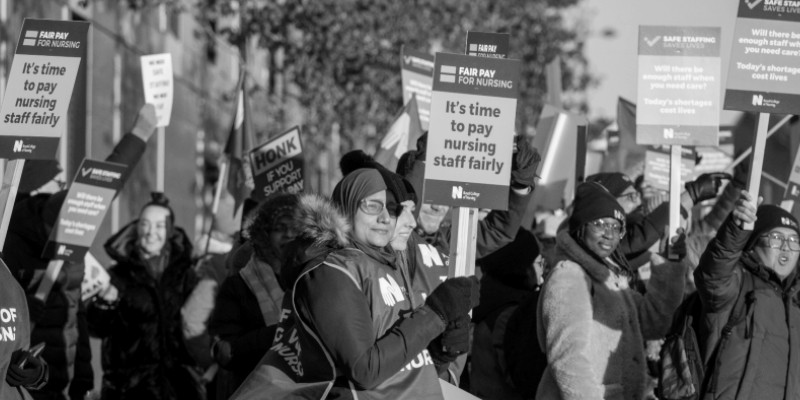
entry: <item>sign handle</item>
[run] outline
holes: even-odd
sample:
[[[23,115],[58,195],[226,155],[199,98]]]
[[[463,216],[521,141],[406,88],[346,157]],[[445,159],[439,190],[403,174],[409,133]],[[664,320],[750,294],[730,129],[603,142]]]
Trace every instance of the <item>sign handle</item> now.
[[[165,184],[165,128],[160,126],[157,130],[157,166],[156,170],[157,174],[156,181],[157,179],[156,185],[157,191],[164,192]]]
[[[48,296],[64,264],[64,260],[58,259],[54,259],[49,262],[44,275],[38,286],[35,297],[43,302],[46,302]]]
[[[753,145],[753,159],[748,180],[748,191],[753,197],[753,206],[757,208],[757,204],[760,188],[761,174],[763,166],[764,155],[768,131],[767,133],[770,115],[769,113],[760,113],[758,119],[757,130]],[[744,230],[752,230],[754,223],[745,223]]]
[[[1,252],[7,235],[10,219],[15,201],[21,176],[25,162],[25,159],[10,160],[7,164],[0,191],[0,250]]]
[[[752,146],[747,149],[738,157],[725,168],[723,171],[732,172],[734,168],[750,155],[753,150]],[[766,135],[767,139],[777,132],[779,129],[793,117],[793,115],[787,115],[782,119],[770,129]]]
[[[448,272],[448,277],[471,276],[475,274],[475,264],[477,232],[478,208],[459,207],[452,216],[452,225],[451,232],[456,232],[457,234],[451,236],[450,249],[450,258]]]
[[[670,175],[669,198],[670,202],[669,217],[669,231],[667,237],[669,239],[678,234],[677,231],[680,226],[681,217],[680,213],[681,203],[681,170],[682,146],[678,145],[671,146],[670,163]],[[668,239],[668,249],[670,243]],[[667,252],[671,256],[672,252]]]

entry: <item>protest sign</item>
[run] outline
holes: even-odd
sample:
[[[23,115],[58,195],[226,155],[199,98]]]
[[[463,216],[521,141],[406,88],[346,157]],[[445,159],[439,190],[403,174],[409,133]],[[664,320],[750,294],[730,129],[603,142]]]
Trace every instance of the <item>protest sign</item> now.
[[[87,44],[88,23],[62,21],[25,19],[12,64],[0,114],[0,158],[15,159],[54,159],[58,148],[59,140],[67,128],[67,114],[76,78]]]
[[[646,150],[645,154],[644,175],[644,182],[653,188],[664,191],[669,191],[671,161],[669,148],[653,148]],[[695,157],[691,149],[682,147],[680,175],[682,183],[692,180],[694,171]]]
[[[430,119],[431,92],[433,83],[434,57],[429,54],[409,49],[404,46],[401,49],[401,75],[403,91],[403,103],[406,104],[411,100],[413,95],[415,95],[421,124],[423,132],[428,130]]]
[[[740,1],[735,27],[725,94],[724,107],[726,109],[767,113],[779,113],[796,114],[800,103],[800,67],[797,63],[800,52],[800,10],[795,1],[768,0],[766,1]]]
[[[469,31],[467,35],[466,43],[467,55],[474,56],[497,58],[508,58],[509,48],[509,43],[510,35],[506,33],[489,33]]]
[[[303,165],[304,165],[299,127],[294,127],[251,151],[249,155],[255,188],[252,195],[260,201],[275,193],[281,192],[298,193],[303,190]]]
[[[145,102],[155,105],[157,121],[157,127],[165,127],[169,125],[173,100],[173,75],[171,54],[165,53],[143,56],[140,58]]]
[[[719,122],[720,63],[720,28],[693,27],[640,26],[639,35],[638,79],[636,125],[636,144],[663,145],[699,145],[716,146]]]
[[[110,276],[106,270],[94,256],[89,252],[87,252],[84,258],[84,276],[81,285],[81,300],[86,301],[98,294],[109,288],[111,284],[110,280]]]
[[[43,253],[43,258],[49,258],[76,262],[83,261],[85,254],[91,246],[113,199],[122,186],[122,177],[126,169],[125,165],[100,161],[85,159],[79,168],[71,185],[61,208],[56,225],[51,232],[50,237]]]
[[[427,146],[423,202],[427,203],[476,208],[507,209],[513,141],[520,70],[520,61],[442,53],[437,53],[436,58],[431,110],[432,117]]]

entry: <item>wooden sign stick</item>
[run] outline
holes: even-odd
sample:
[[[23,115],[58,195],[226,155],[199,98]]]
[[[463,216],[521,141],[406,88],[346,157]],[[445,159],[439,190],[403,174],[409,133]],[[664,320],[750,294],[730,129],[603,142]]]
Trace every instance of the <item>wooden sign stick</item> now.
[[[0,190],[0,252],[2,251],[7,234],[11,215],[12,213],[25,161],[24,159],[17,159],[8,161]]]
[[[670,159],[670,176],[669,197],[670,201],[669,216],[669,232],[666,238],[671,238],[677,235],[677,231],[680,226],[681,217],[680,212],[681,202],[680,200],[682,191],[681,184],[681,168],[682,146],[678,145],[672,145]],[[668,240],[668,248],[671,248],[671,244]],[[672,256],[672,252],[668,250],[668,255]]]
[[[769,113],[759,113],[757,130],[753,146],[753,159],[750,172],[748,178],[748,191],[751,195],[753,199],[753,206],[757,207],[763,163],[767,137],[767,133],[770,115]],[[753,229],[753,223],[746,223],[744,229],[749,230]]]
[[[458,207],[452,215],[452,223],[451,232],[456,233],[455,235],[451,235],[450,248],[450,259],[449,264],[448,277],[469,276],[474,275],[475,271],[476,244],[477,234],[478,208]]]

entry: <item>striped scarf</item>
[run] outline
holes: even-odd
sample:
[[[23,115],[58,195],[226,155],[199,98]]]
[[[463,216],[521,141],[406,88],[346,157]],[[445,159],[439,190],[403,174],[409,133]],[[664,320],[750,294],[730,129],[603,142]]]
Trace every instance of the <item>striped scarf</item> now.
[[[267,326],[277,324],[279,316],[284,293],[279,284],[276,276],[271,266],[265,262],[259,260],[252,256],[246,266],[239,271],[240,275],[257,299],[262,315]]]

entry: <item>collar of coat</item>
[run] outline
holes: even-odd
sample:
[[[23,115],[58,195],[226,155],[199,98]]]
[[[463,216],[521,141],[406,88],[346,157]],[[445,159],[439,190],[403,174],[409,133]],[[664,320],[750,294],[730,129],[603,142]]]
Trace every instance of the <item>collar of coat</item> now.
[[[787,278],[783,283],[774,271],[764,266],[756,260],[755,255],[751,252],[744,252],[742,256],[742,264],[745,269],[763,281],[782,293],[792,296],[800,291],[800,275],[797,271],[797,267]]]
[[[567,230],[563,230],[558,232],[556,239],[557,244],[556,251],[556,263],[565,260],[570,260],[575,262],[580,265],[593,280],[602,282],[606,281],[612,271],[620,275],[630,278],[630,273],[623,267],[612,265],[600,260],[596,255],[592,254],[582,245],[575,240]]]

